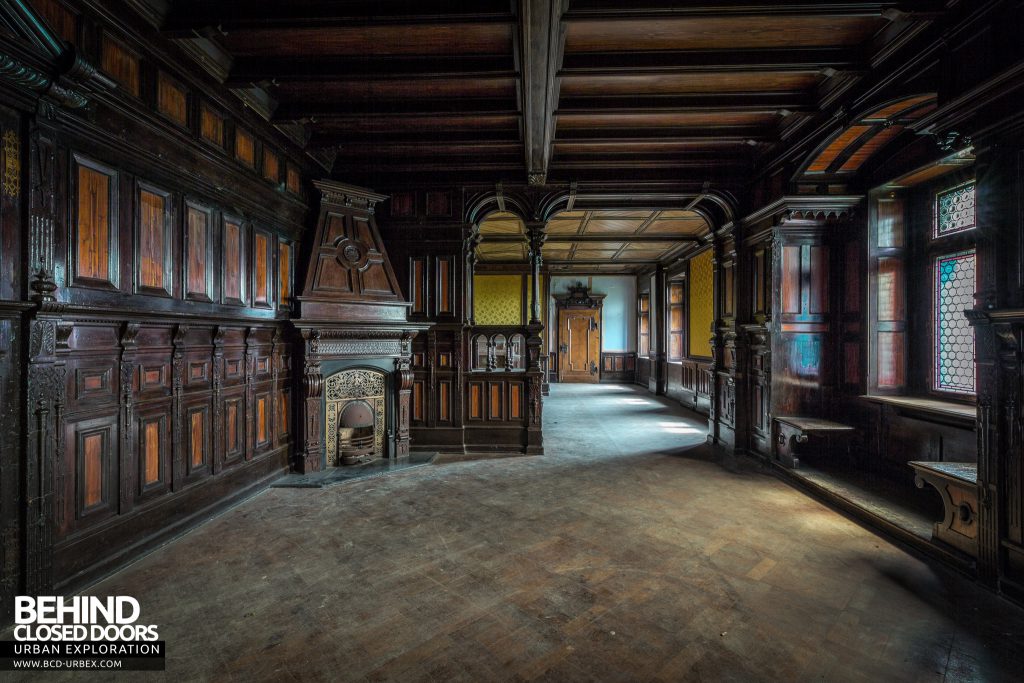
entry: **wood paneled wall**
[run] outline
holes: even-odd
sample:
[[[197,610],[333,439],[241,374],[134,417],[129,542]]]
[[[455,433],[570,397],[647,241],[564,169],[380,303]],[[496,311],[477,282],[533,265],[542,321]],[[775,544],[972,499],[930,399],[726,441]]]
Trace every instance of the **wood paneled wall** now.
[[[67,592],[114,568],[286,470],[293,449],[291,341],[283,336],[294,289],[295,254],[307,215],[301,175],[308,167],[297,149],[201,70],[169,57],[178,53],[152,28],[132,18],[98,14],[94,5],[83,3],[65,17],[63,4],[37,0],[81,57],[120,86],[88,90],[88,108],[55,101],[13,79],[0,80],[0,150],[0,534],[2,565],[0,623],[8,620],[12,594]],[[243,126],[258,157],[253,170],[235,161],[232,140]]]

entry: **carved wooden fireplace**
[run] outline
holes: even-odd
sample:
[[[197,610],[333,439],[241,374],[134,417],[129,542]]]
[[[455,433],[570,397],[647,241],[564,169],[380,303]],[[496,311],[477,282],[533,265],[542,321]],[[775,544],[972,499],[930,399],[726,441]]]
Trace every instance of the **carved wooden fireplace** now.
[[[374,206],[387,197],[357,187],[328,181],[314,182],[322,195],[317,227],[308,251],[303,291],[297,298],[297,316],[291,321],[302,341],[303,373],[299,408],[303,433],[298,444],[295,468],[301,472],[317,471],[325,467],[352,465],[376,458],[399,458],[409,454],[410,395],[412,386],[411,341],[419,331],[429,329],[429,324],[407,322],[410,303],[405,301],[374,222]]]

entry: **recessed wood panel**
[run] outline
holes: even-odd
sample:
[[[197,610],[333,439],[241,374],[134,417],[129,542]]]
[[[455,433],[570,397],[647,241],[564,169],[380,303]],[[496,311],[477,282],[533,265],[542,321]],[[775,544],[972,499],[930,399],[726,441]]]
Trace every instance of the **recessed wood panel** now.
[[[183,126],[187,125],[188,119],[187,94],[185,89],[178,83],[162,71],[158,78],[157,106],[160,112],[176,123]]]
[[[188,415],[188,439],[187,444],[189,456],[190,469],[194,470],[202,467],[206,461],[206,411],[201,409],[190,411]]]
[[[245,262],[244,233],[241,224],[234,220],[225,220],[224,224],[223,247],[223,273],[223,295],[225,303],[245,304]]]
[[[263,177],[266,179],[276,183],[280,181],[280,162],[279,157],[275,153],[264,147],[263,156]]]
[[[144,420],[141,432],[140,450],[142,455],[142,486],[146,487],[160,482],[161,478],[162,440],[162,430],[163,418]]]
[[[107,435],[104,431],[86,434],[81,437],[81,464],[80,475],[83,481],[82,492],[83,508],[87,510],[102,503],[105,497],[104,484],[105,477],[104,473],[107,445]]]
[[[451,197],[449,192],[442,191],[432,192],[426,192],[426,211],[428,217],[450,217],[451,213]]]
[[[210,275],[209,266],[210,238],[209,213],[201,208],[189,205],[187,209],[186,232],[186,297],[206,301],[210,301]]]
[[[424,418],[424,381],[418,380],[413,382],[412,393],[412,419],[420,423]]]
[[[250,133],[244,129],[240,127],[236,129],[235,140],[235,155],[237,159],[246,165],[251,167],[255,167],[255,143],[254,139]]]
[[[499,420],[503,419],[503,390],[502,383],[493,383],[489,383],[488,418],[494,420]]]
[[[290,435],[290,400],[291,392],[287,389],[278,390],[276,405],[277,418],[276,427],[278,439]]]
[[[114,228],[112,217],[115,199],[116,177],[81,163],[78,165],[77,188],[78,197],[77,206],[76,246],[75,261],[77,278],[113,284],[113,272],[116,261],[112,252]]]
[[[447,381],[441,381],[439,385],[438,419],[441,421],[450,421],[451,382]]]
[[[270,440],[269,415],[269,395],[257,396],[255,408],[256,416],[256,442],[258,446],[266,445]]]
[[[436,260],[437,278],[437,310],[438,314],[451,314],[453,310],[452,307],[452,293],[451,266],[452,262],[450,258],[439,258]]]
[[[254,232],[253,263],[253,304],[267,306],[270,302],[270,263],[271,259],[270,246],[270,236],[258,230]]]
[[[140,187],[138,194],[138,212],[139,216],[137,233],[138,245],[137,280],[139,289],[167,295],[171,295],[170,242],[171,236],[167,195]]]
[[[522,419],[522,383],[510,383],[509,413],[509,420]]]
[[[301,194],[301,178],[298,170],[293,164],[287,164],[286,169],[286,186],[288,190],[294,194]]]
[[[140,93],[140,66],[138,56],[110,36],[104,35],[102,41],[101,68],[115,80],[128,92],[137,97]]]
[[[415,215],[415,192],[397,192],[392,195],[390,202],[390,212],[392,217],[410,217]]]
[[[225,461],[237,460],[242,455],[244,448],[244,442],[242,438],[242,399],[238,398],[225,400],[224,409],[224,429]]]
[[[201,110],[201,137],[205,140],[214,144],[219,147],[224,147],[224,120],[222,116],[204,104]]]
[[[797,314],[801,312],[801,246],[788,245],[783,247],[782,258],[782,290],[781,294],[782,312]]]
[[[861,259],[863,244],[856,241],[846,242],[845,249],[844,266],[845,272],[843,293],[844,305],[844,311],[848,313],[859,313],[861,305]]]
[[[808,313],[813,314],[827,313],[829,309],[828,300],[828,284],[829,274],[828,247],[822,246],[811,246],[807,249],[809,258],[808,305]]]
[[[290,243],[283,241],[279,241],[279,272],[280,280],[279,285],[280,303],[287,304],[290,300],[292,292],[292,248]]]
[[[479,420],[483,419],[483,382],[471,382],[469,386],[469,392],[468,411],[469,419],[474,420]]]

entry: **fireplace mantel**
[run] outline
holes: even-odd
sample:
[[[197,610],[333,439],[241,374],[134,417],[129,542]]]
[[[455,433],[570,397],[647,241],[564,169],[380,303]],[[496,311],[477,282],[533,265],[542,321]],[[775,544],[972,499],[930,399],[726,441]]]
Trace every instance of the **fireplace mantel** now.
[[[410,393],[412,388],[411,354],[412,340],[420,332],[432,327],[428,323],[408,323],[407,316],[411,304],[404,299],[373,218],[375,204],[387,198],[368,190],[325,180],[315,183],[322,194],[319,218],[312,242],[307,246],[308,264],[302,292],[297,298],[297,315],[291,322],[300,340],[303,369],[300,408],[303,431],[294,468],[303,473],[321,470],[328,462],[325,450],[325,378],[340,367],[372,367],[390,374],[388,412],[391,416],[389,458],[405,457],[409,452]]]

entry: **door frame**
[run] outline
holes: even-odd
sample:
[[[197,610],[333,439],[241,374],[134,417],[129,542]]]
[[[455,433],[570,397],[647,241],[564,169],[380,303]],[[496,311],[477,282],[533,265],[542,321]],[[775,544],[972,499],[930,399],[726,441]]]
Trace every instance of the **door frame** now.
[[[557,332],[555,336],[557,365],[556,376],[559,382],[563,382],[562,344],[563,332],[561,322],[562,312],[566,310],[580,310],[593,309],[597,311],[598,324],[598,346],[596,363],[597,369],[597,383],[600,379],[602,370],[601,356],[603,345],[603,301],[606,295],[590,293],[588,286],[579,281],[575,285],[569,286],[569,293],[553,295],[556,301],[555,319]]]

